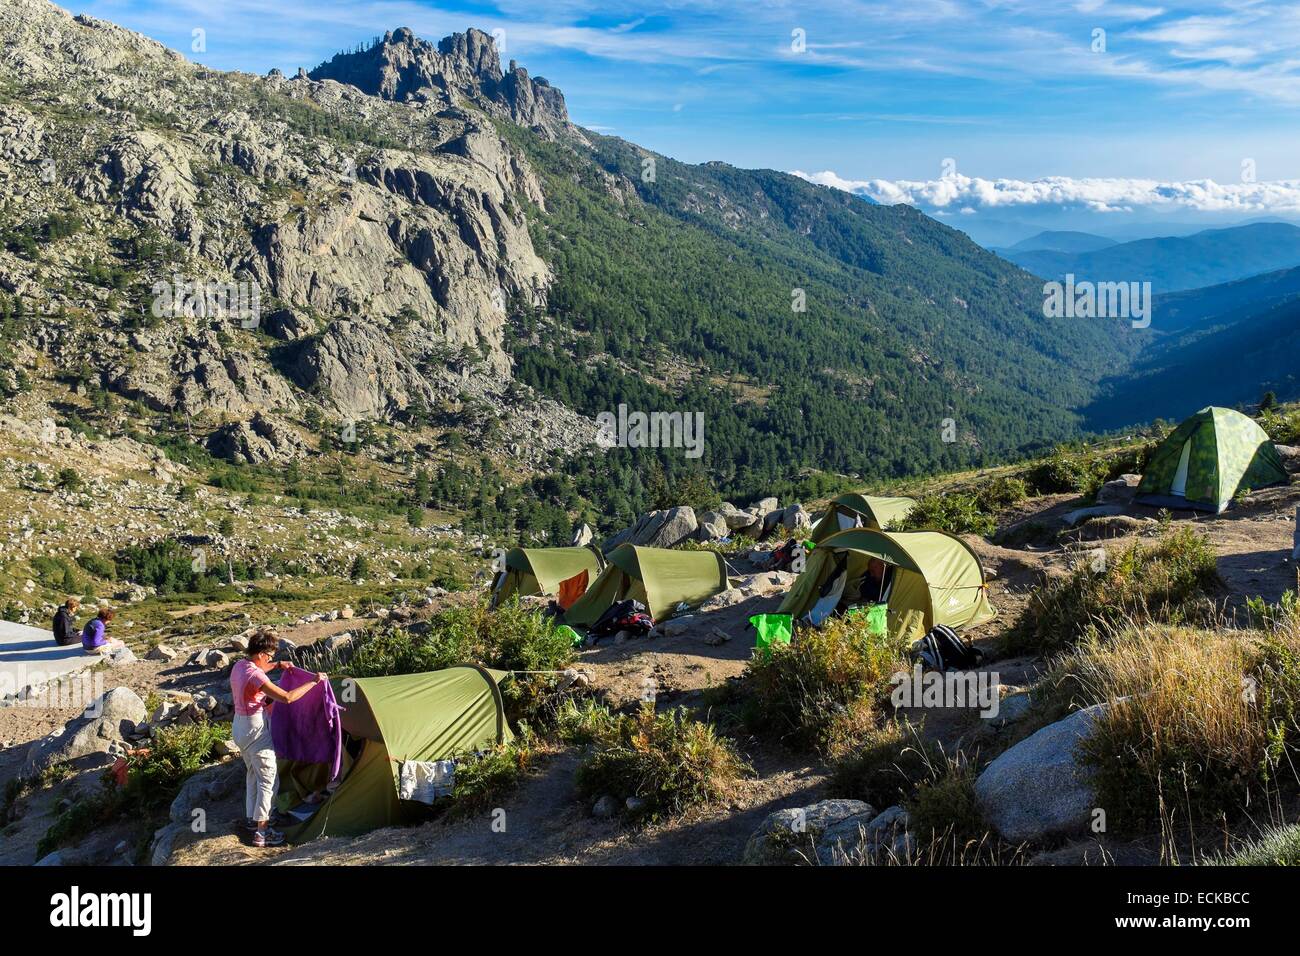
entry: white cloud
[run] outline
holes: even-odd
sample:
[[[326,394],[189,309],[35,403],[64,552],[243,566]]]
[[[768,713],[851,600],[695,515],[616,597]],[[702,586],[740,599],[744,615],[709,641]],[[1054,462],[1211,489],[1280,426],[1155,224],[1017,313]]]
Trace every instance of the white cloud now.
[[[816,183],[866,196],[883,204],[905,203],[932,210],[982,210],[1013,207],[1038,207],[1077,208],[1100,212],[1119,212],[1142,208],[1186,209],[1207,212],[1300,212],[1300,180],[1242,183],[1218,183],[1212,180],[1170,182],[1143,179],[1050,177],[1036,180],[988,179],[959,175],[926,181],[886,180],[847,180],[830,170],[812,173],[795,170],[792,174]]]

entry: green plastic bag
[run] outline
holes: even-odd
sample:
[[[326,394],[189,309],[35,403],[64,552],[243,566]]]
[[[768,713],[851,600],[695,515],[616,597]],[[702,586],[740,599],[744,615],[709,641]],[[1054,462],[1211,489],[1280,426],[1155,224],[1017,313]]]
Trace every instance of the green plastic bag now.
[[[584,636],[568,625],[559,625],[556,630],[563,634],[567,634],[570,638],[573,646],[580,646],[585,640]]]
[[[888,632],[888,604],[880,603],[865,607],[859,607],[851,609],[846,613],[846,617],[855,618],[865,617],[869,631],[874,636],[886,636]]]
[[[749,617],[749,622],[755,629],[757,633],[755,644],[755,650],[762,650],[765,655],[770,655],[772,646],[778,643],[789,644],[792,636],[793,618],[791,614],[760,614]]]

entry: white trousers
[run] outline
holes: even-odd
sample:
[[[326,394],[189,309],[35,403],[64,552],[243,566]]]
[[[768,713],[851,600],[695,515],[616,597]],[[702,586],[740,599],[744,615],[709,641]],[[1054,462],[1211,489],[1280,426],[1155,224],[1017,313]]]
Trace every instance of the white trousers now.
[[[269,721],[262,710],[250,716],[235,714],[232,725],[233,736],[246,766],[246,816],[256,822],[269,820],[278,785],[277,762],[272,740]]]

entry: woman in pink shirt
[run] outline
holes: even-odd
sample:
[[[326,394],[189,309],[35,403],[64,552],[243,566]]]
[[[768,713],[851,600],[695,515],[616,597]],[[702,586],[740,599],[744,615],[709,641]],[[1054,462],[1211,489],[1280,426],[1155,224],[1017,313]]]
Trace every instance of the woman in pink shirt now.
[[[271,682],[266,672],[275,669],[287,669],[293,666],[290,662],[274,663],[272,659],[278,647],[278,639],[272,635],[263,633],[250,639],[247,657],[237,662],[232,669],[230,679],[235,715],[233,719],[233,736],[246,766],[246,814],[254,830],[253,845],[257,847],[275,846],[283,843],[284,835],[268,827],[272,806],[278,785],[277,765],[267,713],[274,702],[291,703],[311,691],[326,675],[318,672],[315,681],[286,692]]]

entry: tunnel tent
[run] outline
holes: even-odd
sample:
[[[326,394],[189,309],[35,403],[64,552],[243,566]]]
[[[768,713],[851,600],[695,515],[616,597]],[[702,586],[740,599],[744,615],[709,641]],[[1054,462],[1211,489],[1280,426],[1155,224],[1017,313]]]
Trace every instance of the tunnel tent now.
[[[1232,409],[1210,406],[1201,410],[1180,424],[1152,453],[1137,490],[1136,502],[1159,507],[1192,509],[1222,513],[1238,493],[1290,481],[1276,448],[1264,430],[1250,417]]]
[[[906,518],[918,504],[913,498],[872,496],[850,493],[835,498],[813,529],[810,536],[813,542],[819,542],[837,532],[858,527],[873,529],[885,529],[895,522]]]
[[[391,676],[333,680],[335,694],[342,707],[342,727],[356,752],[350,768],[334,792],[303,822],[285,830],[289,839],[298,843],[320,836],[354,836],[377,828],[418,820],[426,809],[424,805],[398,799],[399,772],[403,761],[438,761],[469,755],[514,740],[506,719],[499,684],[509,673],[467,664],[430,672]]]
[[[604,556],[593,546],[555,548],[514,548],[506,553],[503,570],[498,572],[493,581],[490,606],[495,608],[513,596],[554,595],[558,593],[561,583],[586,570],[589,582],[594,580],[605,565]]]
[[[726,565],[722,555],[712,551],[693,551],[653,548],[623,544],[608,555],[608,564],[585,593],[564,615],[564,623],[574,627],[587,628],[594,624],[609,607],[622,600],[633,599],[645,605],[655,622],[665,620],[677,612],[679,605],[693,607],[728,587]]]
[[[985,623],[996,615],[988,601],[982,566],[970,546],[959,537],[940,531],[888,532],[866,528],[840,531],[823,540],[807,558],[807,565],[786,596],[778,612],[791,614],[796,621],[808,619],[808,615],[831,598],[835,603],[833,610],[843,611],[857,606],[871,558],[878,558],[891,568],[885,601],[888,634],[915,641],[936,624],[945,624],[957,630]]]

